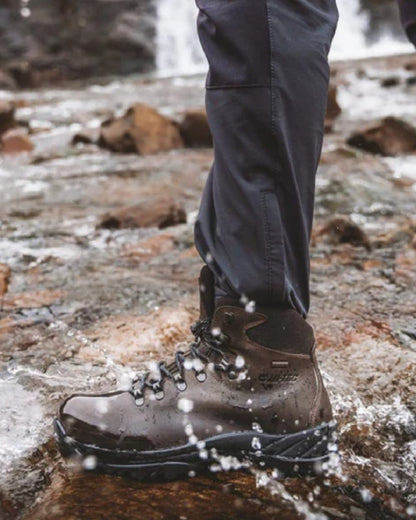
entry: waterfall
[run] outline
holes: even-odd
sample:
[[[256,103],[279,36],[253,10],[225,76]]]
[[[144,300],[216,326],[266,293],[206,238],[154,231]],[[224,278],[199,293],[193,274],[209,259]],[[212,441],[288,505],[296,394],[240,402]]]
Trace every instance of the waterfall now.
[[[157,68],[160,74],[189,74],[206,71],[206,62],[199,43],[196,30],[196,20],[197,10],[194,0],[157,0],[158,15],[157,38]],[[331,59],[351,59],[372,56],[394,54],[411,51],[413,47],[403,40],[399,41],[390,34],[385,34],[377,41],[370,45],[367,42],[365,33],[368,28],[369,20],[360,10],[360,0],[338,0],[340,19],[330,55]]]
[[[197,9],[195,4],[195,0],[157,0],[157,14],[158,18],[157,31],[157,59],[156,64],[159,71],[167,74],[171,73],[178,74],[190,74],[204,71],[206,68],[205,59],[197,37],[196,24]]]

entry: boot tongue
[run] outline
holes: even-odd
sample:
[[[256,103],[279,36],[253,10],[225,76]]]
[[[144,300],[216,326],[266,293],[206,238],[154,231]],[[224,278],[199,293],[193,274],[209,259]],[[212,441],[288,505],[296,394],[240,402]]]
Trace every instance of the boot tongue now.
[[[215,307],[215,287],[214,276],[212,272],[208,267],[209,266],[204,266],[201,270],[199,280],[200,308],[200,319],[202,320],[207,318],[211,318],[214,313]]]

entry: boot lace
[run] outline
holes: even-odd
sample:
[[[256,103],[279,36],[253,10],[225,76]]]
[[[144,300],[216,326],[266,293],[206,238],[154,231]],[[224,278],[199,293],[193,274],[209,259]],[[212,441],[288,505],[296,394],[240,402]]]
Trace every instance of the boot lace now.
[[[205,369],[207,364],[211,364],[212,368],[217,371],[228,373],[229,377],[233,379],[237,377],[236,368],[224,350],[229,342],[229,338],[223,334],[214,334],[211,328],[211,319],[206,319],[195,322],[191,327],[191,331],[195,338],[186,352],[180,351],[175,352],[174,361],[168,365],[163,360],[157,364],[157,371],[160,376],[154,379],[149,371],[143,374],[139,374],[133,379],[131,391],[137,406],[142,406],[145,401],[145,392],[147,388],[152,391],[156,400],[164,399],[164,391],[163,386],[166,379],[172,380],[175,384],[177,389],[182,392],[186,390],[185,370],[192,368],[198,381],[202,383],[207,379]]]

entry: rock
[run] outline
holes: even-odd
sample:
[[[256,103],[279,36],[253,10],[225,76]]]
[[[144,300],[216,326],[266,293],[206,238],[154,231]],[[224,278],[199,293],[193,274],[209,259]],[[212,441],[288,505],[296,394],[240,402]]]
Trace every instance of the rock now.
[[[145,261],[168,252],[174,248],[175,244],[174,238],[170,234],[165,233],[159,234],[147,238],[137,243],[132,244],[132,243],[127,244],[123,249],[123,256],[130,261]]]
[[[98,227],[109,229],[118,229],[148,227],[157,227],[161,229],[178,224],[186,222],[186,213],[182,206],[173,199],[165,197],[147,199],[139,204],[125,207],[104,215]]]
[[[394,117],[387,117],[379,122],[375,122],[365,126],[354,133],[347,141],[349,145],[356,147],[374,154],[379,154],[385,156],[392,156],[400,154],[410,153],[416,151],[416,128],[402,120]]]
[[[102,351],[111,355],[115,362],[125,365],[137,364],[139,358],[145,361],[152,357],[168,358],[172,355],[179,343],[188,337],[190,327],[196,316],[180,305],[172,307],[163,307],[140,316],[127,314],[108,317],[96,323],[92,329],[86,331],[86,336],[94,343],[99,342]],[[77,355],[82,361],[98,361],[97,352],[90,344],[82,347]],[[137,346],[137,338],[140,338],[140,350]]]
[[[4,71],[0,71],[0,89],[3,90],[14,90],[17,86],[16,82],[15,81],[11,75]]]
[[[116,152],[127,153],[136,153],[143,155],[179,148],[183,146],[183,142],[177,125],[171,120],[158,113],[155,109],[143,104],[138,104],[131,107],[122,117],[109,119],[102,124],[99,142],[100,146],[104,147]]]
[[[371,248],[370,242],[365,232],[356,224],[350,220],[344,217],[338,217],[331,220],[318,232],[318,236],[326,235],[329,243],[335,244],[348,243],[354,246],[364,246],[369,252]]]
[[[5,297],[3,301],[3,307],[5,310],[22,309],[32,309],[44,307],[48,307],[64,297],[65,293],[60,290],[40,290],[38,291],[32,291],[16,294],[10,294]]]
[[[396,76],[388,76],[381,81],[381,86],[385,88],[389,88],[397,86],[400,84],[400,77]]]
[[[35,87],[37,82],[34,71],[33,71],[30,63],[26,61],[15,61],[10,63],[7,68],[9,73],[13,78],[18,87],[23,89],[27,88],[31,88]]]
[[[156,48],[156,3],[151,0],[72,0],[38,0],[29,4],[30,16],[21,16],[22,3],[18,2],[2,2],[0,9],[0,32],[2,36],[2,44],[0,48],[0,64],[5,70],[10,64],[10,72],[20,87],[28,88],[33,85],[33,81],[39,84],[59,79],[70,79],[109,75],[120,75],[147,71],[154,68]]]
[[[408,86],[412,86],[416,85],[416,75],[415,75],[408,77],[406,80],[406,85]]]
[[[400,38],[403,38],[403,30],[400,22],[399,11],[397,7],[397,0],[360,0],[361,10],[366,18],[367,22],[365,32],[366,37],[369,42],[373,42],[378,40],[384,34],[388,33]]]
[[[0,101],[0,135],[9,130],[15,126],[15,105],[9,102],[5,101]]]
[[[199,147],[212,147],[213,143],[212,137],[208,122],[207,115],[205,110],[192,110],[185,113],[179,125],[181,135],[186,147],[196,148]]]
[[[6,264],[4,264],[0,263],[0,297],[7,293],[10,280],[11,272],[11,271],[10,267]]]
[[[34,149],[33,144],[25,130],[18,129],[10,130],[3,135],[1,139],[1,150],[3,154],[16,154],[24,152],[30,152]]]
[[[330,85],[328,93],[327,107],[326,114],[326,119],[332,120],[339,116],[342,110],[337,100],[337,85]]]
[[[79,144],[95,144],[97,141],[99,136],[97,131],[94,129],[84,129],[74,135],[71,142],[72,145],[75,146]]]

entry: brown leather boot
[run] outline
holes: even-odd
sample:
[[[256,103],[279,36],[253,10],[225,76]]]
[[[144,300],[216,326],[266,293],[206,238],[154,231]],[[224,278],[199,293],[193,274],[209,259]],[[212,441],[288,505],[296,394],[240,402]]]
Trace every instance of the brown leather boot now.
[[[236,301],[221,300],[214,306],[212,275],[205,267],[201,274],[201,318],[192,328],[196,340],[185,353],[178,352],[171,364],[159,363],[157,376],[146,373],[135,380],[130,391],[120,391],[97,396],[77,395],[65,400],[55,422],[56,438],[64,455],[78,454],[95,456],[96,469],[131,475],[141,479],[178,478],[209,468],[232,469],[248,462],[276,468],[288,474],[318,473],[329,456],[329,448],[335,428],[330,404],[315,357],[315,342],[312,328],[296,311],[273,308],[259,308],[250,313]]]

